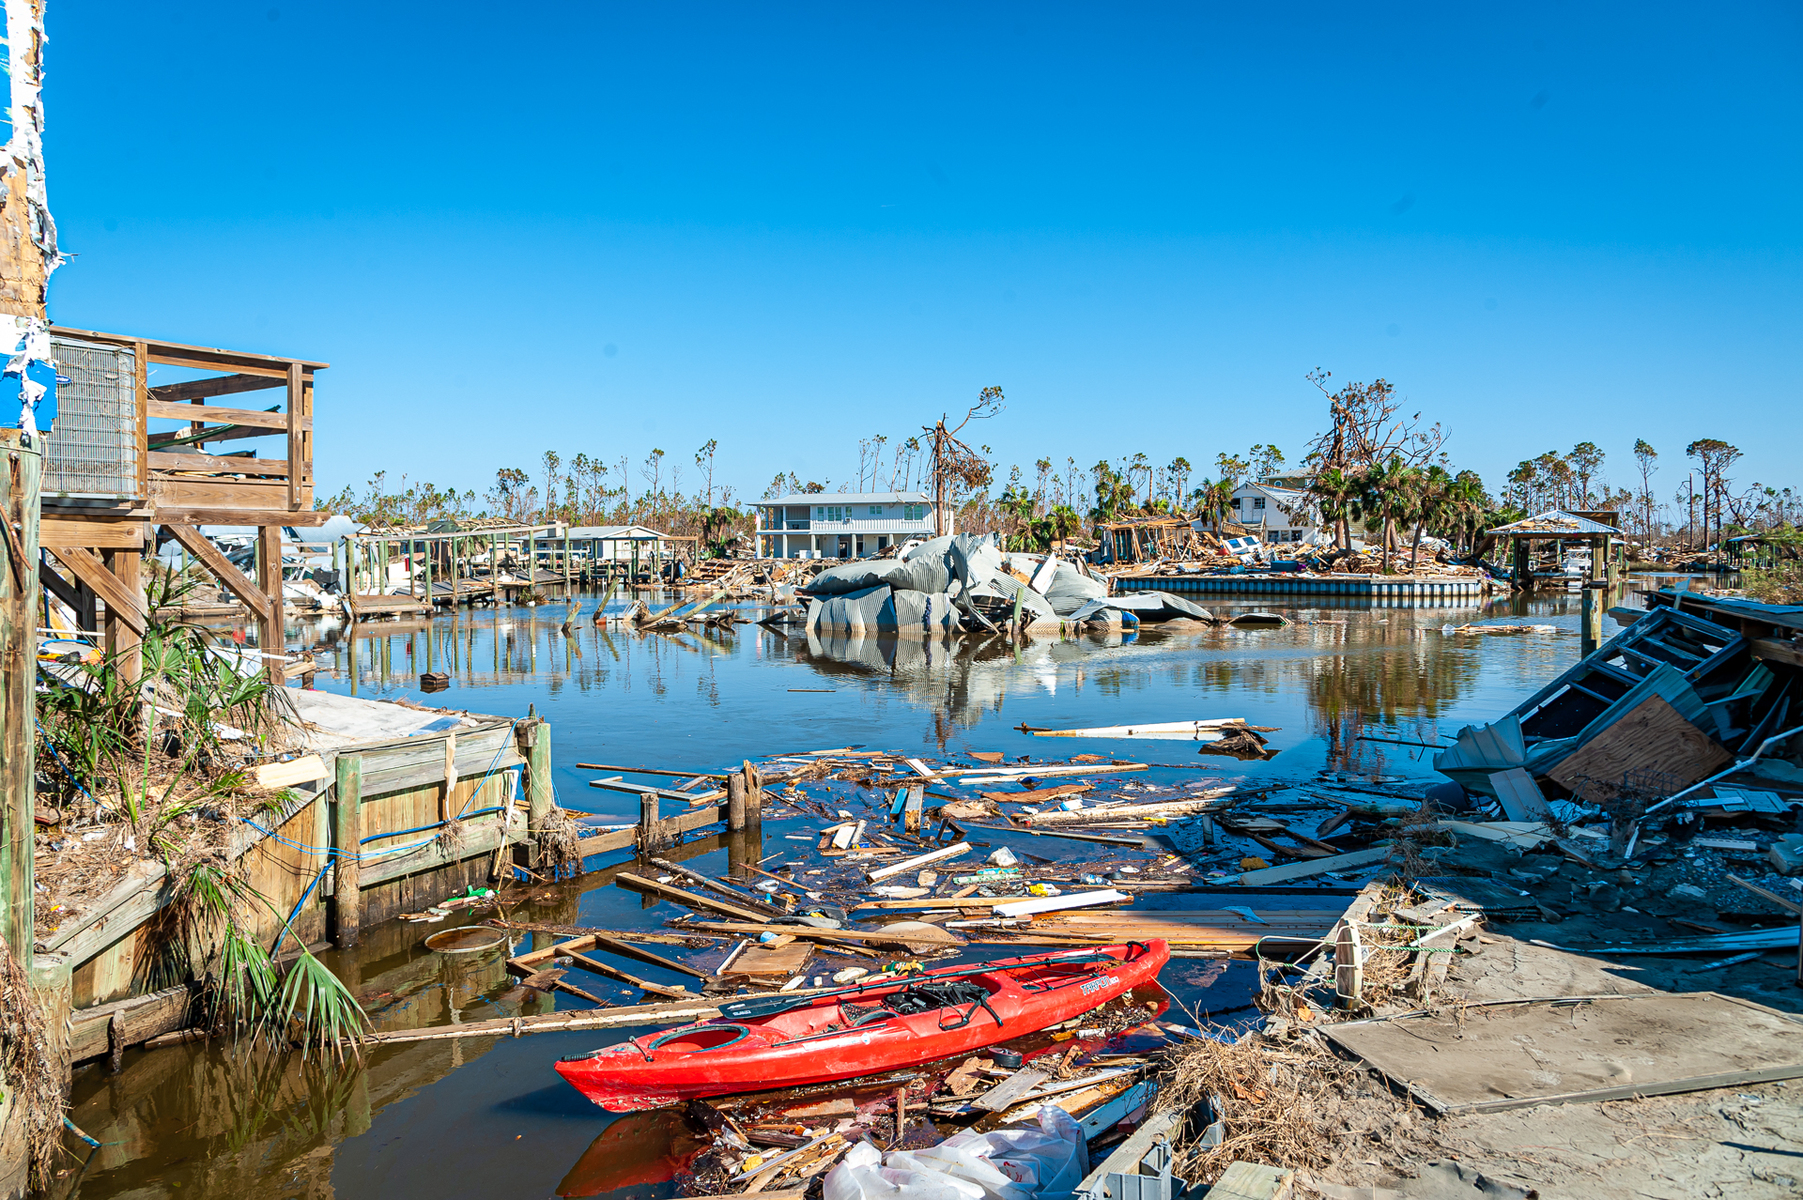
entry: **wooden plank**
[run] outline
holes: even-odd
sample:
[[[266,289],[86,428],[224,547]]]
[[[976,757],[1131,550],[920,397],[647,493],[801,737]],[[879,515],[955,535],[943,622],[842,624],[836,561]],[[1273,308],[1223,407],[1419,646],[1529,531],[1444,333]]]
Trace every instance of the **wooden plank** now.
[[[713,1004],[698,998],[691,1002],[568,1011],[495,1019],[419,1029],[376,1032],[364,1035],[367,1043],[386,1044],[479,1037],[520,1036],[533,1033],[629,1027],[639,1025],[674,1025],[720,1017],[720,1010]]]
[[[210,422],[225,426],[246,426],[270,431],[265,437],[287,429],[287,415],[281,411],[249,410],[206,405],[163,403],[153,400],[147,406],[148,417],[193,422]],[[276,381],[265,381],[261,386],[280,386]]]
[[[281,386],[281,382],[268,376],[240,374],[217,376],[149,388],[150,416],[163,415],[156,412],[155,408],[159,403],[170,404],[185,401],[268,389]]]
[[[276,480],[248,479],[231,480],[175,477],[162,473],[151,473],[148,488],[153,505],[159,512],[158,521],[167,521],[161,510],[175,508],[220,509],[275,513],[286,512],[287,483]],[[263,522],[229,517],[213,523],[259,524],[280,524],[286,522]]]
[[[726,820],[726,808],[723,804],[696,810],[677,817],[665,819],[662,823],[665,829],[673,833],[684,833]]]
[[[1784,664],[1795,669],[1803,669],[1803,648],[1796,643],[1775,638],[1761,638],[1751,640],[1750,644],[1752,656],[1757,659]]]
[[[40,520],[40,547],[58,546],[115,549],[143,549],[145,542],[147,521],[142,517],[101,517],[89,518],[45,511]]]
[[[965,854],[972,848],[968,842],[958,842],[900,862],[887,865],[866,872],[866,878],[873,882]]]
[[[730,980],[739,978],[756,979],[772,979],[791,976],[805,968],[814,950],[814,944],[802,938],[780,946],[751,945],[735,958],[729,968],[722,968],[720,977]]]
[[[110,1027],[115,1016],[120,1016],[120,1027],[126,1046],[136,1045],[162,1034],[186,1027],[190,1018],[191,994],[187,986],[179,986],[146,995],[133,997],[76,1011],[70,1016],[69,1037],[70,1062],[77,1063],[106,1055],[111,1049]]]
[[[152,523],[166,524],[172,522],[195,526],[224,524],[247,525],[281,525],[306,528],[321,526],[335,514],[322,510],[286,511],[277,506],[269,509],[205,507],[166,503],[157,505]]]
[[[308,754],[286,762],[269,763],[257,766],[255,775],[258,786],[271,789],[287,788],[300,783],[313,782],[331,777],[332,771],[318,754]]]
[[[639,988],[648,993],[670,999],[682,999],[692,994],[681,988],[674,988],[644,980],[620,969],[592,958],[580,952],[563,948],[557,957],[568,957],[584,970]]]
[[[150,450],[147,455],[150,469],[160,471],[214,472],[285,478],[289,475],[289,464],[287,460],[209,455],[200,453],[181,453]]]
[[[467,819],[462,823],[462,840],[455,849],[445,850],[432,843],[412,853],[367,859],[360,870],[360,885],[363,890],[403,877],[487,856],[504,844],[504,831],[498,820],[503,814],[494,814],[486,817]]]
[[[238,367],[247,372],[284,375],[286,366],[290,361],[297,361],[310,371],[326,369],[331,365],[323,361],[294,360],[284,357],[163,341],[149,340],[58,325],[51,328],[54,335],[118,345],[140,346],[153,361],[177,365],[172,356],[185,356],[192,359]],[[203,369],[214,369],[209,365]]]
[[[299,465],[303,462],[302,431],[301,424],[305,383],[300,364],[290,362],[287,378],[286,460],[296,468],[288,472],[288,508],[293,509],[300,507],[302,475]]]
[[[1646,767],[1664,773],[1680,786],[1695,783],[1735,761],[1728,750],[1673,709],[1664,699],[1652,695],[1591,738],[1547,773],[1550,778],[1574,792],[1587,787],[1617,788],[1628,772]]]
[[[1030,1068],[1021,1068],[972,1102],[975,1107],[986,1112],[1000,1112],[1025,1098],[1027,1093],[1051,1077],[1045,1072]]]
[[[957,940],[939,930],[929,933],[922,930],[891,933],[819,928],[801,925],[773,925],[760,920],[755,922],[715,922],[699,921],[690,923],[690,927],[707,932],[750,934],[754,935],[769,932],[817,941],[902,945],[916,947],[953,945]]]
[[[980,792],[985,799],[999,803],[1005,802],[1030,804],[1046,802],[1060,797],[1085,793],[1093,790],[1096,785],[1089,783],[1061,785],[1027,791],[1007,792]]]
[[[1037,826],[1059,823],[1104,822],[1119,820],[1137,821],[1155,817],[1185,816],[1225,807],[1229,796],[1238,789],[1232,788],[1211,789],[1208,794],[1170,801],[1123,805],[1106,808],[1088,808],[1072,811],[1058,809],[1022,817],[1023,821]]]
[[[51,553],[106,603],[109,616],[115,617],[140,636],[146,631],[148,618],[143,597],[130,591],[109,571],[98,557],[84,547],[50,547]]]
[[[261,620],[267,621],[271,614],[271,600],[223,554],[221,550],[192,526],[164,521],[163,525],[183,548],[200,560],[202,564],[229,591],[240,599]]]
[[[1363,867],[1383,862],[1389,854],[1388,847],[1378,847],[1330,857],[1315,859],[1245,872],[1240,877],[1241,886],[1262,886],[1334,871]]]
[[[616,885],[652,894],[669,901],[735,918],[740,921],[756,923],[760,931],[764,928],[764,914],[671,886],[628,872],[617,875],[614,881]]]
[[[1222,1174],[1219,1180],[1208,1189],[1209,1200],[1286,1200],[1293,1195],[1294,1170],[1243,1162],[1233,1162]]]

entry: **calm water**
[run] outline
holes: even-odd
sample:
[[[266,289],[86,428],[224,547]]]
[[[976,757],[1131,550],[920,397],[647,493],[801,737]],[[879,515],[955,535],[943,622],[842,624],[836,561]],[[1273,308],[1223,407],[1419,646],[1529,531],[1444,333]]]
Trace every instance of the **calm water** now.
[[[1290,626],[1032,642],[823,641],[742,624],[734,632],[676,638],[605,631],[588,623],[596,600],[588,596],[570,638],[560,632],[565,606],[479,610],[426,622],[361,626],[353,639],[331,622],[291,628],[290,639],[314,645],[321,689],[519,717],[532,706],[552,723],[557,792],[564,806],[636,820],[636,798],[589,787],[578,760],[707,770],[765,754],[849,745],[939,756],[971,749],[1051,757],[1096,750],[1163,765],[1144,780],[1308,780],[1329,769],[1408,779],[1430,776],[1429,751],[1357,737],[1433,743],[1465,724],[1493,719],[1577,658],[1578,595],[1563,593],[1459,607],[1372,608],[1266,601],[1210,605],[1221,616],[1255,608],[1291,617]],[[129,1052],[120,1076],[91,1065],[77,1073],[72,1119],[104,1144],[64,1192],[86,1198],[183,1196],[243,1200],[380,1195],[390,1200],[595,1195],[657,1197],[677,1194],[663,1178],[684,1144],[667,1117],[614,1118],[589,1105],[549,1070],[553,1059],[644,1032],[624,1030],[417,1043],[373,1051],[365,1069],[327,1073],[202,1047]],[[422,950],[421,938],[446,926],[391,923],[365,931],[366,946],[329,959],[384,1028],[439,1024],[548,1010],[554,1001],[516,987],[497,958],[471,964]],[[1187,742],[1050,742],[1025,735],[1016,726],[1073,727],[1221,717],[1272,727],[1273,760],[1250,763],[1205,757]],[[610,885],[613,872],[599,869],[575,883],[538,889],[523,919],[617,928],[654,925],[682,911]],[[1208,1019],[1248,1020],[1249,967],[1179,959],[1160,980],[1176,1000]],[[1556,625],[1554,633],[1472,636],[1443,632],[1467,621]],[[684,849],[692,869],[724,873],[729,852],[713,837]],[[782,835],[818,827],[811,821],[766,821],[764,854],[802,845]],[[424,695],[417,676],[428,669],[453,676],[449,690]],[[619,1003],[635,992],[602,986],[598,994]],[[632,967],[648,978],[681,983],[651,967]]]

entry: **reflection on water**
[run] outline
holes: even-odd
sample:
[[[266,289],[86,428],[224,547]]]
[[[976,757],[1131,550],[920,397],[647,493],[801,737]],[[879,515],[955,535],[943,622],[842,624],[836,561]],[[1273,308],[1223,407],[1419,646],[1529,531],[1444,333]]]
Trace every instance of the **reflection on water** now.
[[[1408,776],[1428,773],[1428,750],[1360,737],[1431,743],[1465,723],[1493,719],[1576,659],[1579,597],[1572,592],[1458,608],[1375,608],[1273,601],[1211,605],[1218,614],[1255,607],[1289,616],[1291,625],[1042,639],[1016,646],[995,635],[935,641],[807,637],[744,623],[735,630],[666,638],[592,626],[592,597],[565,635],[565,606],[476,610],[425,621],[344,627],[330,620],[291,626],[290,642],[313,646],[321,689],[523,717],[529,704],[551,720],[559,801],[634,820],[636,799],[587,787],[578,760],[714,768],[760,754],[853,744],[920,753],[977,749],[1050,757],[1095,750],[1155,764],[1147,781],[1195,781],[1195,771],[1270,779],[1306,778],[1331,768]],[[549,1062],[644,1030],[418,1042],[373,1050],[363,1070],[331,1072],[198,1046],[129,1053],[120,1076],[93,1065],[78,1072],[72,1119],[104,1143],[62,1195],[286,1200],[303,1196],[461,1197],[672,1194],[664,1173],[687,1152],[669,1117],[643,1113],[629,1125],[596,1110],[550,1072]],[[450,1024],[555,1008],[553,998],[518,987],[498,957],[434,955],[419,943],[442,926],[389,923],[366,929],[363,948],[327,959],[351,984],[382,1028]],[[1199,757],[1189,742],[1044,742],[1015,727],[1075,727],[1237,716],[1270,727],[1274,760],[1242,763]],[[516,919],[618,929],[658,925],[676,909],[611,886],[612,870],[536,891]],[[1243,964],[1177,962],[1160,981],[1191,1012],[1248,1020],[1252,970]],[[1443,632],[1468,621],[1530,618],[1557,633],[1482,637]],[[726,843],[711,837],[673,851],[703,872],[727,869]],[[427,695],[418,688],[421,672],[448,672],[450,690]],[[766,821],[767,847],[812,823]],[[627,1001],[627,989],[601,990],[610,1002]]]
[[[629,1114],[613,1121],[598,1135],[557,1186],[558,1197],[594,1197],[625,1188],[669,1182],[701,1150],[711,1144],[711,1139],[695,1130],[679,1108]]]

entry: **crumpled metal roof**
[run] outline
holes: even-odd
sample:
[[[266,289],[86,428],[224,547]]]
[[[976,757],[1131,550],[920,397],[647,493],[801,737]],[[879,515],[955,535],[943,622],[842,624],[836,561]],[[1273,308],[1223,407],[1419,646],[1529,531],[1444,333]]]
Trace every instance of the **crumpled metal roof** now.
[[[1574,536],[1621,535],[1618,529],[1591,519],[1560,510],[1550,510],[1543,513],[1488,530],[1489,535],[1526,534],[1540,534],[1552,536]]]

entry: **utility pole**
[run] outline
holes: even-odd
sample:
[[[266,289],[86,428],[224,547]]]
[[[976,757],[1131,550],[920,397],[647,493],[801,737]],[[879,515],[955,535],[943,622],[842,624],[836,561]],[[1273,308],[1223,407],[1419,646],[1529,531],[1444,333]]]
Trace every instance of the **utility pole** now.
[[[27,1061],[42,1050],[63,1063],[60,1091],[67,1092],[66,1050],[70,975],[61,959],[34,956],[33,867],[35,833],[35,687],[40,598],[38,534],[43,439],[34,409],[54,385],[46,306],[47,279],[59,263],[55,226],[48,209],[42,146],[43,118],[41,96],[44,0],[6,0],[0,50],[6,64],[6,106],[0,117],[5,177],[0,183],[0,357],[6,386],[0,397],[0,584],[0,939],[6,954],[31,980],[31,994],[21,1002],[31,1009],[6,1024],[23,1045],[0,1045],[0,1198],[23,1196],[32,1184],[32,1163],[43,1163],[61,1132],[42,1092],[27,1079],[7,1080],[4,1066],[19,1050]]]

